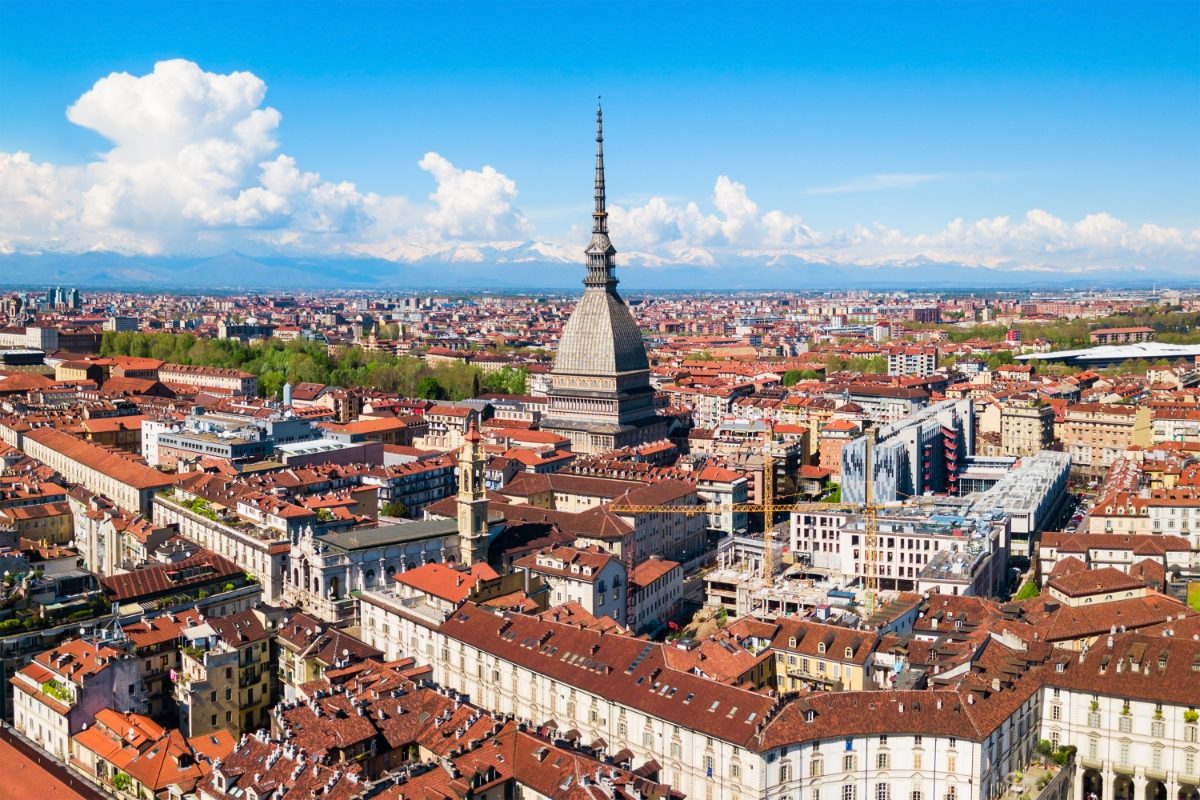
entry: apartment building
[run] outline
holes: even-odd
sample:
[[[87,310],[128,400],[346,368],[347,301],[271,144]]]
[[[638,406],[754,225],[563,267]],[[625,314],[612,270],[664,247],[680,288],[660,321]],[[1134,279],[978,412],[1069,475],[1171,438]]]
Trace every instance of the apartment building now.
[[[1184,536],[1165,534],[1160,535],[1113,533],[1069,533],[1047,532],[1042,535],[1038,549],[1038,567],[1040,576],[1051,576],[1065,562],[1073,559],[1078,569],[1094,570],[1104,568],[1114,568],[1126,573],[1144,573],[1151,564],[1165,578],[1191,574],[1192,546]]]
[[[583,741],[620,741],[635,762],[655,761],[660,779],[690,797],[737,800],[804,797],[845,798],[936,797],[998,797],[1007,787],[1007,774],[1027,763],[1038,733],[1040,698],[1031,670],[977,691],[827,692],[790,701],[671,668],[662,644],[531,617],[500,613],[468,603],[444,620],[374,593],[363,594],[364,637],[391,657],[415,653],[431,664],[434,681],[469,695],[481,707],[521,719],[554,720],[560,728],[576,730]]]
[[[73,736],[70,767],[118,798],[147,798],[193,796],[197,784],[208,776],[212,764],[231,754],[235,747],[234,737],[226,731],[190,738],[182,737],[177,730],[165,728],[146,716],[104,708],[96,717],[95,724]]]
[[[1100,476],[1132,446],[1149,447],[1152,428],[1152,412],[1148,407],[1116,404],[1086,403],[1068,406],[1058,432],[1064,451],[1070,455],[1073,467],[1080,474]]]
[[[1050,446],[1054,438],[1054,411],[1050,405],[1031,395],[1017,395],[1006,399],[1000,405],[1001,454],[1008,456],[1031,456]]]
[[[875,438],[872,454],[873,491],[876,502],[889,502],[917,497],[928,492],[955,493],[958,476],[973,451],[975,418],[973,402],[968,399],[942,401],[914,412],[887,424],[880,425],[869,434]],[[860,437],[845,444],[841,451],[842,499],[850,502],[864,502],[866,489],[866,437]]]
[[[1136,633],[1112,634],[1079,653],[1056,655],[1047,674],[1040,736],[1056,746],[1074,746],[1077,750],[1072,796],[1079,799],[1087,796],[1143,798],[1195,798],[1200,787],[1200,725],[1195,708],[1200,702],[1200,642],[1190,638]]]
[[[911,376],[924,377],[932,374],[936,371],[937,365],[938,350],[934,347],[901,346],[889,350],[887,354],[887,365],[888,375],[895,377],[907,377]]]
[[[208,619],[185,630],[180,672],[175,687],[175,699],[179,706],[180,729],[186,737],[200,736],[224,729],[236,735],[270,725],[269,707],[273,699],[272,684],[271,639],[262,616],[252,610],[245,610],[228,616]]]
[[[652,556],[637,564],[629,574],[628,591],[630,596],[629,611],[626,624],[633,632],[656,634],[669,624],[681,611],[683,600],[683,571],[680,563]]]
[[[123,508],[149,515],[155,494],[171,484],[171,477],[145,465],[82,440],[68,433],[49,427],[41,427],[24,434],[21,447],[26,454],[54,469],[71,482],[81,484],[90,491],[110,498]]]
[[[99,641],[74,639],[38,654],[8,680],[13,688],[13,725],[15,730],[58,759],[66,762],[71,752],[71,738],[93,722],[103,708],[112,707],[122,711],[142,711],[145,703],[145,690],[139,679],[138,662],[117,649]]]
[[[1155,336],[1155,329],[1147,327],[1124,327],[1122,328],[1098,328],[1089,332],[1089,338],[1092,345],[1099,345],[1130,344],[1153,341]]]
[[[158,380],[165,384],[174,384],[193,387],[223,394],[251,397],[257,395],[257,378],[251,373],[237,369],[165,363],[158,368]]]
[[[261,582],[263,599],[269,602],[278,599],[283,590],[284,572],[290,548],[288,535],[265,526],[214,519],[186,506],[177,499],[156,496],[152,505],[152,518],[156,526],[173,528],[182,536],[209,550],[235,562]]]
[[[597,547],[581,548],[555,545],[515,561],[513,566],[545,581],[550,593],[550,605],[556,606],[571,602],[577,603],[594,616],[608,616],[623,626],[629,625],[627,594],[629,588],[626,567],[622,561]]]
[[[821,624],[793,618],[781,617],[774,622],[776,629],[769,645],[772,656],[773,676],[771,683],[779,692],[807,690],[859,690],[870,688],[868,679],[877,638],[874,633]]]

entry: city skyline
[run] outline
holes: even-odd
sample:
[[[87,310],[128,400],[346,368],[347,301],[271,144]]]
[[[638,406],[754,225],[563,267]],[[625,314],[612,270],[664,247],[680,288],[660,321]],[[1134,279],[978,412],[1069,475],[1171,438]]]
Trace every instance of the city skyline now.
[[[215,16],[169,8],[101,20],[85,4],[57,29],[43,6],[9,4],[3,58],[7,124],[0,131],[0,251],[12,284],[51,280],[155,286],[182,265],[251,285],[335,286],[428,285],[441,274],[449,284],[502,288],[574,286],[586,236],[589,111],[599,90],[609,111],[611,223],[630,288],[658,288],[685,273],[701,276],[697,288],[796,288],[837,278],[851,284],[994,286],[1088,281],[1187,282],[1200,277],[1197,122],[1195,6],[1078,5],[978,7],[924,5],[873,11],[871,24],[851,25],[852,12],[812,6],[729,11],[724,30],[702,16],[679,20],[667,8],[614,7],[605,56],[566,47],[561,34],[587,18],[575,7],[514,6],[507,16],[477,6],[453,35],[427,33],[446,12],[433,6],[392,7],[349,5],[339,17],[313,5],[278,23],[281,38],[307,25],[312,48],[303,59],[286,53],[269,37],[256,49],[247,34],[221,38]],[[249,24],[279,9],[258,3],[248,10],[218,4],[222,24]],[[129,36],[68,54],[72,40],[119,23]],[[674,38],[641,29],[668,22],[678,25]],[[477,51],[487,35],[496,37],[490,60]],[[775,20],[771,30],[752,24],[755,13]],[[357,47],[337,37],[351,28]]]

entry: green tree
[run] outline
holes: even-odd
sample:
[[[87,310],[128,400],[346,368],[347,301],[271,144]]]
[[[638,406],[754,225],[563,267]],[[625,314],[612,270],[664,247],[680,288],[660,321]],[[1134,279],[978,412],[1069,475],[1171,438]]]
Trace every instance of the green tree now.
[[[1014,599],[1018,601],[1028,600],[1038,596],[1039,590],[1035,582],[1031,580],[1027,580],[1020,588]]]
[[[259,395],[263,397],[273,398],[281,395],[282,389],[285,382],[284,375],[278,371],[272,370],[259,375],[258,388]]]
[[[416,395],[422,399],[433,400],[444,400],[447,396],[446,391],[438,380],[438,379],[432,376],[426,376],[419,381],[416,388]]]
[[[402,501],[391,501],[383,505],[379,512],[384,516],[399,518],[407,517],[409,512],[407,507]]]

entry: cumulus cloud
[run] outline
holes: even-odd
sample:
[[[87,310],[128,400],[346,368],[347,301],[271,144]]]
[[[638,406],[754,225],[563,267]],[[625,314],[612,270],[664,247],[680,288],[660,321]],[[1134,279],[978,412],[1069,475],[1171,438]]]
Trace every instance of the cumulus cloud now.
[[[478,171],[458,169],[439,153],[429,152],[419,161],[419,166],[437,180],[437,190],[429,196],[436,206],[428,213],[427,218],[433,228],[452,238],[485,239],[508,238],[527,236],[531,231],[529,224],[514,206],[517,190],[515,182],[489,165]]]
[[[632,245],[631,259],[653,266],[675,262],[705,265],[719,262],[719,255],[765,258],[768,264],[788,256],[803,261],[870,266],[928,260],[960,263],[966,266],[1079,270],[1144,266],[1147,262],[1177,269],[1200,264],[1200,230],[1185,230],[1148,224],[1135,227],[1105,212],[1090,214],[1072,223],[1041,209],[1031,209],[1021,219],[1000,216],[968,222],[958,217],[934,233],[907,234],[881,223],[860,224],[847,231],[821,232],[809,226],[800,216],[777,210],[762,212],[742,184],[719,175],[710,201],[715,213],[704,213],[696,202],[674,204],[655,196],[639,207],[613,207],[611,216],[614,241]]]
[[[301,168],[293,157],[279,151],[277,133],[282,117],[277,109],[264,105],[268,86],[251,72],[211,73],[188,60],[159,61],[147,76],[114,73],[101,79],[66,110],[69,121],[102,135],[113,146],[96,160],[78,168],[33,162],[27,153],[0,154],[0,251],[99,250],[145,254],[189,252],[208,247],[260,245],[302,252],[387,253],[413,247],[423,254],[436,251],[438,242],[460,244],[528,234],[528,225],[514,205],[516,186],[512,180],[488,165],[477,171],[459,169],[437,153],[428,153],[419,163],[436,181],[430,204],[421,210],[405,197],[389,197],[359,190],[353,183],[331,181]]]
[[[106,251],[143,254],[192,254],[239,248],[257,252],[366,255],[401,261],[432,258],[484,261],[577,260],[585,234],[536,231],[517,205],[517,182],[493,167],[465,168],[432,151],[417,162],[432,182],[432,191],[417,190],[418,198],[382,195],[307,170],[280,147],[282,114],[267,104],[267,85],[251,72],[212,73],[185,59],[158,62],[149,74],[114,73],[100,79],[67,110],[67,119],[104,137],[112,146],[89,164],[64,166],[37,162],[26,152],[0,153],[0,253]],[[954,219],[935,232],[904,232],[883,222],[862,222],[845,230],[819,231],[793,211],[762,208],[745,184],[719,174],[709,198],[679,202],[653,196],[643,204],[610,207],[612,236],[625,262],[650,266],[682,263],[718,266],[749,258],[761,263],[786,264],[788,259],[867,266],[932,260],[1015,269],[1086,269],[1137,266],[1200,270],[1200,231],[1125,221],[1100,211],[1071,222],[1036,207],[1019,217],[998,216],[974,220]],[[805,190],[809,194],[909,189],[934,182],[989,174],[887,172]]]

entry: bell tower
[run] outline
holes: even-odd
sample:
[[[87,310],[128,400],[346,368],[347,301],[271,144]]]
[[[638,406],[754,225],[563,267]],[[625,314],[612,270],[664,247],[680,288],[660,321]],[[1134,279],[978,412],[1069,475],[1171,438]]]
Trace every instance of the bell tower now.
[[[460,451],[457,470],[458,484],[457,504],[460,563],[466,565],[486,563],[489,540],[488,516],[488,505],[485,486],[485,456],[481,436],[473,420],[464,438],[464,443]]]

